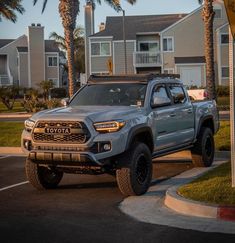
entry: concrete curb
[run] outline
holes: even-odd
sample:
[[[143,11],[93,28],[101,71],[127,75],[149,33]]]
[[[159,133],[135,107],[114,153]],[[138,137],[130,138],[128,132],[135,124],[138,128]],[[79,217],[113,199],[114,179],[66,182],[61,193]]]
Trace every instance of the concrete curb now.
[[[0,154],[3,155],[24,155],[23,151],[22,151],[21,147],[0,147]]]
[[[28,118],[32,116],[34,114],[30,113],[22,113],[18,112],[20,113],[0,113],[0,118]]]
[[[167,207],[181,214],[192,216],[210,218],[229,221],[234,221],[235,223],[235,206],[230,206],[212,205],[184,198],[177,193],[177,191],[180,186],[174,186],[169,188],[166,192],[164,203]]]
[[[223,115],[227,115],[230,114],[230,111],[219,111],[219,114]]]

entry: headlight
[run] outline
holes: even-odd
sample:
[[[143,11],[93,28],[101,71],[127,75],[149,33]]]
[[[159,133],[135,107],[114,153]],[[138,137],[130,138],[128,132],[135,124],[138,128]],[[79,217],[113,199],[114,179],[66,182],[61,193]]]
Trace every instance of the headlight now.
[[[28,119],[24,122],[25,128],[26,130],[30,132],[33,128],[35,123],[33,120],[29,119]]]
[[[119,131],[121,128],[125,126],[125,122],[123,121],[106,121],[108,122],[104,122],[94,123],[95,130],[102,133],[115,132]]]

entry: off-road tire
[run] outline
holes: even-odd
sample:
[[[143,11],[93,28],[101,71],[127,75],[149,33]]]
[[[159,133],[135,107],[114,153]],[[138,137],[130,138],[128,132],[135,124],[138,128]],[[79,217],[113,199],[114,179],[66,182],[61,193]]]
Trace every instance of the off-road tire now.
[[[28,158],[27,157],[25,164],[25,169],[27,178],[29,181],[35,188],[39,190],[50,189],[54,189],[57,187],[63,176],[63,172],[55,170],[56,169],[50,169],[46,167],[40,166],[34,163]]]
[[[146,144],[142,143],[135,143],[130,150],[125,153],[125,156],[122,156],[122,159],[124,159],[127,166],[116,170],[116,177],[118,186],[122,194],[126,196],[137,195],[141,195],[145,193],[148,189],[150,185],[152,177],[152,159],[150,150]]]
[[[214,152],[215,150],[213,133],[211,129],[207,127],[202,127],[200,131],[196,142],[191,150],[192,157],[192,161],[195,167],[210,167],[213,162],[214,158]]]

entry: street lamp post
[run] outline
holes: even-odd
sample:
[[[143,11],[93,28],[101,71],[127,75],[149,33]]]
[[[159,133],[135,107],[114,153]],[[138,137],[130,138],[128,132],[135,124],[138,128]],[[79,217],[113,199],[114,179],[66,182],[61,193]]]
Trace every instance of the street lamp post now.
[[[123,15],[123,35],[124,49],[124,62],[125,74],[127,74],[127,55],[126,44],[126,40],[125,25],[125,10],[122,9]]]

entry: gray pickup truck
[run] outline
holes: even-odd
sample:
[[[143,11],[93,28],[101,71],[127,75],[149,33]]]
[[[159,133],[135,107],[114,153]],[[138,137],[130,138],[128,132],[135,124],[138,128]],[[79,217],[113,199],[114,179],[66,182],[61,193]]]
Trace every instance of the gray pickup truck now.
[[[55,188],[63,178],[63,173],[96,174],[109,173],[116,176],[117,181],[120,191],[125,195],[141,195],[148,190],[152,176],[152,159],[158,157],[183,150],[190,149],[192,153],[192,160],[195,166],[210,166],[214,158],[214,141],[213,137],[219,127],[218,113],[215,101],[206,101],[191,103],[186,90],[176,75],[150,75],[108,76],[91,76],[87,85],[83,87],[66,103],[65,107],[42,111],[35,114],[29,119],[25,121],[25,128],[22,134],[22,149],[27,155],[25,168],[27,177],[31,184],[38,189],[48,189]]]

